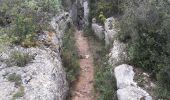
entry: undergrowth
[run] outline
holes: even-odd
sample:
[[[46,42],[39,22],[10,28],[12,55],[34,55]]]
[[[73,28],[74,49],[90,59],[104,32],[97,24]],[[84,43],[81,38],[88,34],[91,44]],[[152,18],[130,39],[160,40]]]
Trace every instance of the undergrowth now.
[[[77,78],[77,77],[79,74],[80,67],[78,61],[78,55],[75,44],[74,32],[74,28],[72,27],[68,29],[67,29],[64,36],[63,41],[63,46],[61,51],[61,55],[62,61],[67,73],[67,78],[70,84],[72,84]]]

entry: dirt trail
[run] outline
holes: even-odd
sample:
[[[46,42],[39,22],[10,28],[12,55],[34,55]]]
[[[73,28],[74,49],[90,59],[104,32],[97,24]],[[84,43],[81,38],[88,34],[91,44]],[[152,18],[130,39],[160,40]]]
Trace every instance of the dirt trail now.
[[[78,49],[79,55],[81,56],[79,61],[80,65],[80,74],[72,92],[72,95],[71,100],[95,100],[94,97],[94,87],[93,89],[94,83],[94,72],[93,61],[93,57],[90,51],[90,46],[89,48],[88,40],[87,38],[83,36],[83,32],[79,31],[76,31],[75,33],[76,45]]]

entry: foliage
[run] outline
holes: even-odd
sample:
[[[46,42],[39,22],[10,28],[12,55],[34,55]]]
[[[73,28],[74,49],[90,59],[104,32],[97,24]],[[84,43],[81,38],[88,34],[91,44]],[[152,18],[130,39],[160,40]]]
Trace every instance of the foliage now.
[[[123,42],[127,42],[129,46],[128,49],[129,47],[128,53],[131,60],[130,63],[133,65],[141,67],[146,70],[150,72],[153,77],[157,80],[158,80],[159,85],[168,91],[170,91],[169,89],[170,85],[170,71],[166,69],[170,69],[170,62],[169,64],[170,58],[170,50],[169,46],[170,42],[169,34],[170,30],[169,25],[170,27],[170,20],[169,18],[170,14],[169,10],[170,8],[169,4],[170,2],[165,0],[161,1],[155,0],[142,0],[144,1],[138,0],[126,0],[128,1],[123,1],[121,5],[124,14],[121,19],[120,21],[120,25],[121,29],[119,39]],[[167,98],[158,95],[158,97]],[[163,84],[165,85],[160,85]]]
[[[116,84],[115,84],[116,82],[114,78],[111,74],[112,65],[111,67],[108,63],[108,59],[103,55],[102,59],[101,57],[101,62],[98,62],[98,64],[96,64],[96,68],[95,69],[96,72],[95,75],[96,73],[95,78],[95,87],[100,94],[100,100],[112,100],[114,98],[115,100],[116,96]]]
[[[14,73],[12,75],[11,73],[8,77],[8,81],[13,82],[15,82],[15,85],[20,86],[22,81],[21,80],[21,76]]]
[[[59,3],[60,4],[59,0],[23,0],[1,0],[0,7],[0,28],[3,28],[3,34],[7,34],[10,38],[14,39],[13,42],[13,43],[20,44],[27,44],[28,46],[28,47],[37,45],[36,44],[35,42],[35,38],[34,38],[36,34],[37,33],[43,30],[47,30],[49,29],[48,25],[49,19],[57,13],[58,13],[60,5],[59,7]]]
[[[10,63],[20,67],[24,67],[25,66],[32,61],[33,57],[30,55],[26,53],[22,53],[18,51],[15,51],[11,53],[10,59],[8,63],[9,64]]]
[[[18,92],[13,95],[13,99],[11,100],[16,100],[16,99],[21,97],[24,96],[24,87],[22,86],[21,85],[18,91]]]
[[[99,19],[100,19],[100,23],[104,24],[104,23],[106,20],[105,15],[104,17],[103,12],[100,12]]]
[[[77,78],[77,77],[79,74],[80,67],[78,61],[78,54],[76,49],[75,42],[74,33],[73,35],[74,30],[73,27],[69,29],[65,32],[65,34],[63,40],[63,44],[64,44],[62,48],[61,55],[62,60],[63,64],[66,69],[68,81],[70,82],[70,84],[74,82]]]
[[[113,6],[116,4],[111,1],[107,2],[109,1],[101,0],[97,1],[93,0],[91,0],[89,1],[90,13],[89,19],[91,22],[92,18],[96,18],[97,20],[98,22],[99,20],[99,23],[103,24],[103,22],[101,22],[99,16],[100,16],[100,12],[103,12],[103,16],[108,17],[112,16],[115,11],[115,7]]]

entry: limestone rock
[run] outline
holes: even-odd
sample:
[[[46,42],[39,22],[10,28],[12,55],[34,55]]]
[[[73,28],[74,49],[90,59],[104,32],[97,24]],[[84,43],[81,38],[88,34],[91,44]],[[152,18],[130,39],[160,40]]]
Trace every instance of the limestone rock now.
[[[142,89],[138,87],[128,86],[128,87],[121,89],[118,90],[117,93],[118,100],[152,100],[152,97],[150,96],[149,95],[147,92]]]
[[[125,64],[124,64],[117,66],[114,70],[115,77],[117,82],[117,89],[118,87],[117,94],[118,100],[152,100],[152,97],[144,90],[137,86],[137,84],[138,83],[134,82],[133,78],[134,80],[134,74],[135,76],[133,69],[133,67],[129,65]]]
[[[31,55],[36,55],[32,61],[32,62],[23,67],[13,66],[7,66],[4,68],[0,70],[0,89],[1,87],[0,95],[0,99],[3,100],[9,100],[13,98],[14,94],[16,94],[20,87],[21,85],[24,89],[24,95],[19,99],[24,100],[63,100],[66,98],[68,89],[68,85],[66,79],[66,74],[62,66],[60,56],[59,54],[47,48],[43,50],[44,49],[34,48],[30,48],[26,49],[21,47],[14,47],[11,51],[9,48],[8,52],[17,51],[21,53],[28,53]],[[8,79],[9,75],[11,75],[14,73],[20,76],[21,78],[21,82],[22,82],[20,86],[16,86],[15,82],[11,81]],[[4,64],[6,63],[4,62],[0,62]]]
[[[135,85],[136,87],[136,83],[133,81],[134,75],[135,74],[133,70],[133,67],[125,64],[124,64],[122,65],[121,65],[115,68],[114,70],[115,76],[117,83],[117,88],[119,89],[126,88],[128,86]]]
[[[0,52],[0,100],[11,100],[15,98],[15,99],[20,100],[65,100],[67,96],[69,88],[68,89],[68,84],[66,80],[66,74],[62,65],[60,54],[59,50],[62,44],[62,37],[66,28],[67,28],[67,25],[70,21],[68,13],[65,13],[65,12],[52,19],[51,23],[50,23],[53,28],[55,29],[56,33],[53,33],[45,31],[44,32],[39,34],[38,37],[38,41],[44,41],[40,47],[30,48],[24,48],[19,46],[15,46],[6,48],[5,49],[1,54]],[[30,57],[31,61],[29,62],[25,65],[21,67],[14,65],[11,60],[11,53],[15,51],[16,51],[22,54],[28,54]],[[26,58],[21,58],[24,59],[28,59]]]
[[[127,54],[126,51],[126,44],[123,43],[117,40],[115,40],[113,44],[113,46],[111,50],[111,53],[108,55],[110,56],[109,63],[113,66],[118,65],[122,63],[123,63],[128,60]]]
[[[105,27],[105,33],[104,31],[105,36],[105,40],[106,46],[112,44],[113,42],[116,38],[118,34],[118,29],[116,29],[115,25],[116,23],[114,18],[112,17],[106,19],[104,27]]]
[[[101,26],[96,23],[96,19],[94,18],[93,17],[92,29],[97,37],[101,40],[105,39],[104,38],[104,31],[103,26]]]

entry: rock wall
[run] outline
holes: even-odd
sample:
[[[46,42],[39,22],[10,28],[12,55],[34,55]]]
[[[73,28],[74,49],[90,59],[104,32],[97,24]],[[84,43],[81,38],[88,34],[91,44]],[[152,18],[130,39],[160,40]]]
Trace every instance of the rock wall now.
[[[129,65],[125,64],[129,59],[127,54],[127,50],[126,49],[127,45],[115,38],[117,34],[116,33],[114,30],[115,29],[113,29],[109,31],[104,34],[109,34],[110,31],[113,37],[111,38],[113,42],[113,46],[109,55],[109,62],[113,67],[114,71],[113,73],[116,79],[117,85],[117,96],[118,100],[152,100],[152,98],[146,91],[139,87],[135,81],[134,80],[134,76],[135,74],[133,70],[133,67]],[[105,25],[105,29],[109,29],[108,28],[107,25]],[[108,30],[104,30],[106,31]]]
[[[41,33],[38,34],[37,38],[40,45],[39,47],[33,48],[25,48],[18,46],[6,47],[5,51],[3,51],[0,55],[0,100],[10,100],[14,99],[21,100],[65,100],[67,96],[69,88],[66,79],[66,74],[62,65],[61,59],[60,56],[60,50],[59,50],[62,44],[62,40],[61,39],[67,26],[70,21],[68,14],[69,13],[62,12],[62,14],[57,15],[59,16],[54,17],[51,23],[51,26],[55,29],[56,33],[53,33],[45,31]]]
[[[139,87],[135,81],[134,80],[134,76],[135,74],[133,70],[134,67],[130,66],[131,65],[123,64],[127,62],[128,60],[128,56],[126,50],[126,44],[123,43],[116,39],[115,39],[113,44],[113,48],[111,49],[111,53],[109,55],[110,57],[109,61],[110,65],[112,65],[114,70],[113,74],[114,74],[117,84],[117,96],[118,100],[152,100],[152,98],[146,91]]]
[[[82,22],[82,24],[87,25],[88,25],[89,20],[88,22],[89,12],[89,5],[88,0],[63,0],[62,2],[64,3],[62,3],[66,9],[70,14],[71,18],[73,21],[74,25],[78,25],[78,22]]]

